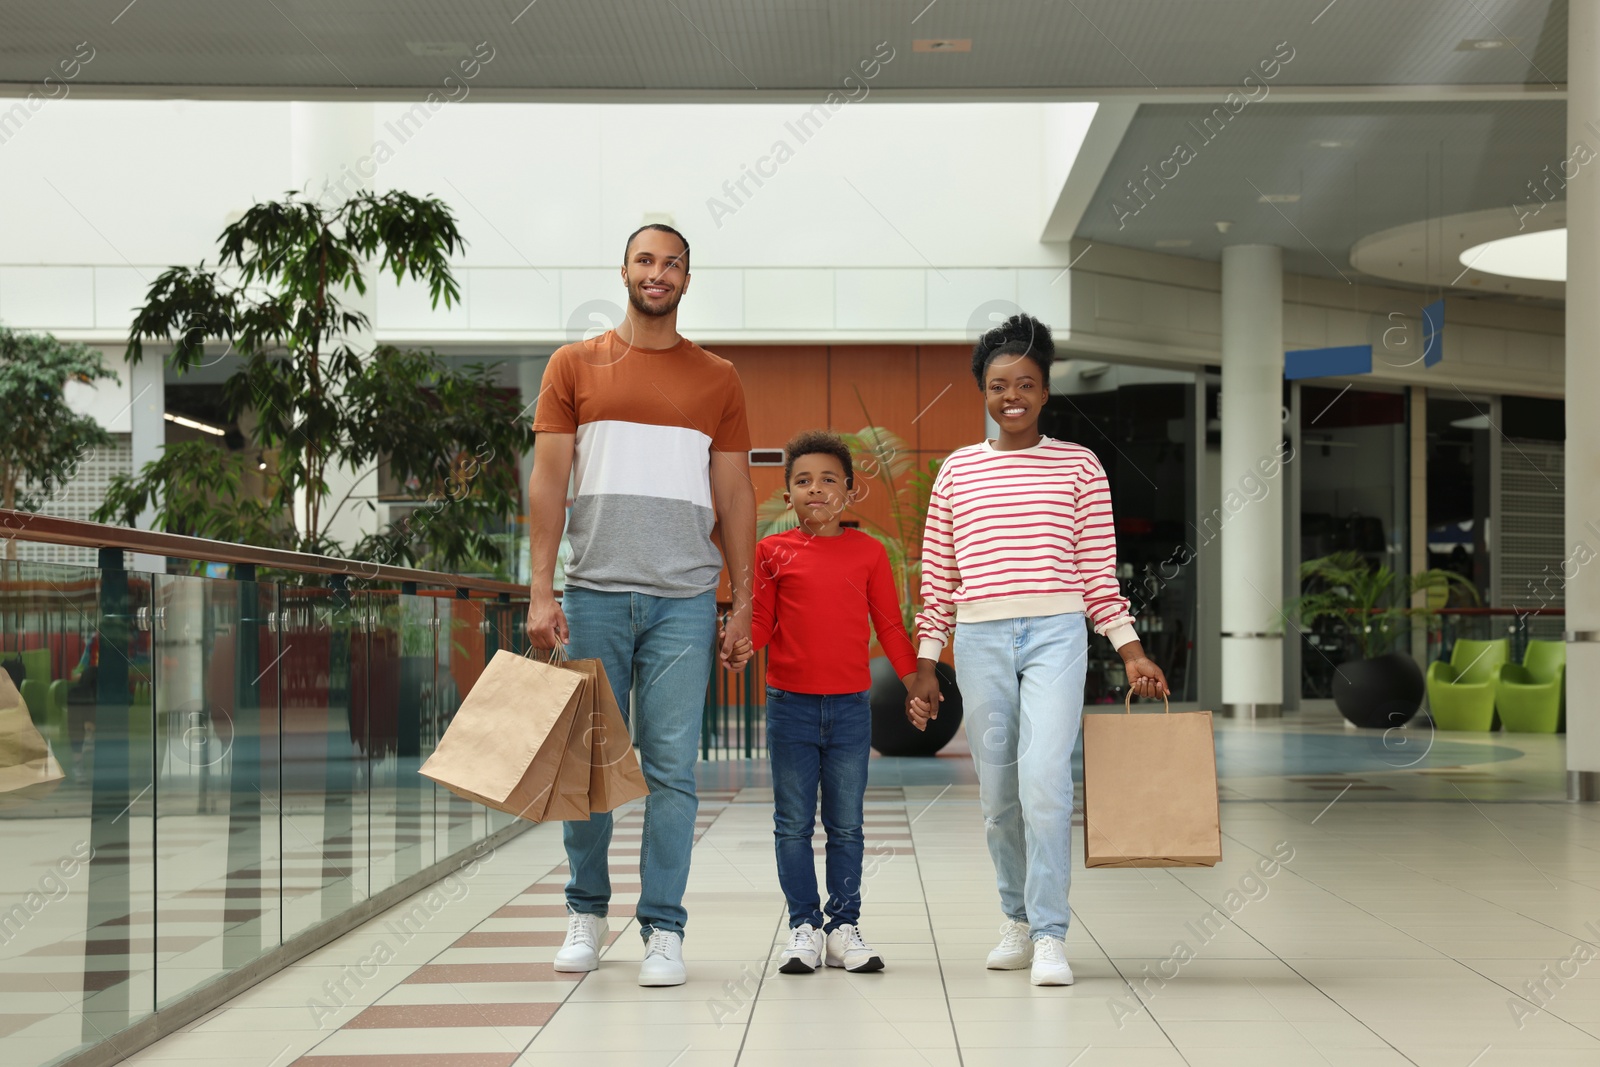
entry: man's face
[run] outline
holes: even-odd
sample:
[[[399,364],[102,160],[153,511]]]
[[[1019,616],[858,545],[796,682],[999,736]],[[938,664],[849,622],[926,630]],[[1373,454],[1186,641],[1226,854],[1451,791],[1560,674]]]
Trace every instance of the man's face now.
[[[674,312],[688,287],[689,275],[682,262],[685,247],[675,235],[655,230],[645,230],[636,236],[629,247],[622,272],[632,306],[640,313],[651,316],[664,316]]]

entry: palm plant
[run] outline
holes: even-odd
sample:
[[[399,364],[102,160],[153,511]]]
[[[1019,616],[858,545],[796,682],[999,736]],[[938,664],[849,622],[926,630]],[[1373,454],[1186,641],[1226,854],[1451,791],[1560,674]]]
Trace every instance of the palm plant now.
[[[1364,660],[1391,652],[1395,640],[1412,618],[1431,616],[1446,604],[1452,591],[1459,590],[1476,604],[1480,597],[1473,583],[1453,571],[1430,569],[1403,577],[1385,565],[1372,566],[1359,552],[1343,551],[1301,563],[1300,578],[1307,591],[1286,604],[1286,613],[1308,627],[1321,620],[1329,620],[1345,630],[1354,640]],[[1411,603],[1419,593],[1425,594],[1425,603],[1419,607]]]

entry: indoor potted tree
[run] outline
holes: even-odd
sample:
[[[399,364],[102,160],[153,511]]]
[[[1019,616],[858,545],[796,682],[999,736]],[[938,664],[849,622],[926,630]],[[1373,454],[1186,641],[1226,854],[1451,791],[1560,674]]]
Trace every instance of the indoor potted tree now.
[[[1394,650],[1395,641],[1415,617],[1434,615],[1457,589],[1477,603],[1479,593],[1469,580],[1451,571],[1431,569],[1403,577],[1385,565],[1371,566],[1362,555],[1348,550],[1304,562],[1299,570],[1304,592],[1289,603],[1286,614],[1307,627],[1326,619],[1345,632],[1360,656],[1338,665],[1332,687],[1335,704],[1348,721],[1362,728],[1393,728],[1408,722],[1420,707],[1426,689],[1423,673],[1411,656]],[[1419,593],[1425,594],[1423,606],[1411,604]]]
[[[854,456],[857,499],[862,495],[864,479],[873,479],[885,489],[889,505],[889,521],[885,525],[852,508],[851,516],[860,522],[860,529],[879,540],[886,548],[906,630],[914,636],[914,619],[920,603],[921,544],[929,498],[941,461],[929,460],[925,467],[913,471],[910,447],[892,431],[870,424],[858,432],[840,434]],[[884,755],[933,756],[954,736],[962,720],[962,703],[953,668],[941,662],[937,668],[944,697],[938,716],[923,733],[907,723],[904,712],[905,688],[885,656],[872,659],[872,746]],[[758,538],[792,529],[798,521],[779,489],[758,507]]]
[[[63,342],[48,334],[18,333],[0,325],[0,438],[0,508],[39,511],[74,477],[81,460],[94,450],[111,444],[112,437],[93,416],[74,411],[66,401],[66,386],[70,381],[91,385],[98,380],[119,380],[117,374],[103,366],[99,353],[82,344]],[[7,559],[16,557],[16,539],[7,540],[4,553]]]

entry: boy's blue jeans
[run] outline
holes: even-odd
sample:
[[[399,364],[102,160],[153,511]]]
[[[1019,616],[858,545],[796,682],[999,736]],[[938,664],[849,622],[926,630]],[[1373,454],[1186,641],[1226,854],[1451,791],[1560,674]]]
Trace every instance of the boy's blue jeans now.
[[[830,932],[840,925],[859,923],[862,885],[864,800],[870,755],[870,712],[868,694],[816,695],[787,692],[769,686],[766,691],[769,753],[774,792],[775,849],[780,884],[789,906],[791,928],[807,923]],[[820,905],[812,841],[820,785],[821,815],[826,834],[827,924]]]
[[[1002,910],[1008,919],[1029,923],[1031,937],[1064,938],[1070,919],[1068,900],[1072,868],[1073,754],[1082,722],[1088,634],[1083,613],[956,624],[954,648],[967,732],[977,773],[988,847],[995,867]]]
[[[644,939],[655,929],[682,933],[688,916],[682,902],[688,876],[698,802],[695,775],[702,718],[716,635],[715,591],[688,598],[669,598],[629,592],[606,592],[568,586],[561,603],[569,625],[568,657],[601,659],[625,720],[630,716],[630,690],[637,694],[634,735],[649,793],[646,801],[640,858],[641,893],[635,912]],[[565,821],[562,829],[571,875],[565,891],[570,911],[605,916],[612,895],[607,855],[614,822],[610,813],[594,813],[588,821]]]

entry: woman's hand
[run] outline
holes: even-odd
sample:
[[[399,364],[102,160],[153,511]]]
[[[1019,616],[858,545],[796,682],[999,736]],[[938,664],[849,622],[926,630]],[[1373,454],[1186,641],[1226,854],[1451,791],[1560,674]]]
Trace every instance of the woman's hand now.
[[[1144,652],[1138,641],[1125,645],[1119,650],[1123,656],[1129,687],[1133,694],[1145,699],[1170,696],[1170,690],[1163,671]]]

